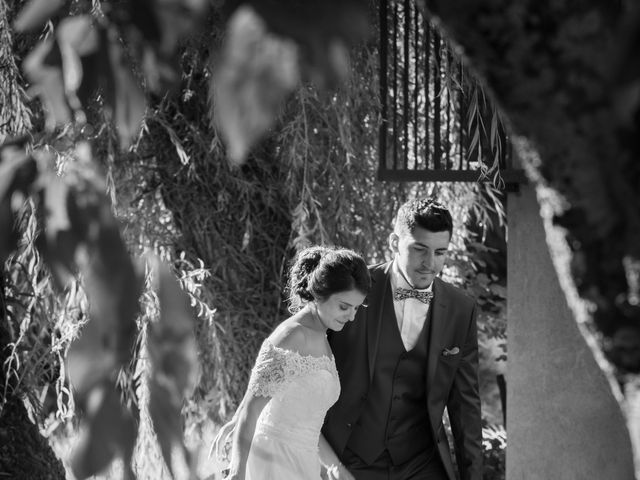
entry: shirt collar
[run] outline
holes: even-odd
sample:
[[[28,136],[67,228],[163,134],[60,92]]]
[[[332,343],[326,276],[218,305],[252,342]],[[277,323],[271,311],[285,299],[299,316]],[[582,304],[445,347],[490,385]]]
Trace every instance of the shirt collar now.
[[[396,259],[395,258],[390,269],[391,273],[391,284],[393,291],[397,288],[402,288],[413,289],[399,269]],[[427,292],[432,291],[433,287],[433,281],[427,288],[421,289],[414,289],[421,292]]]

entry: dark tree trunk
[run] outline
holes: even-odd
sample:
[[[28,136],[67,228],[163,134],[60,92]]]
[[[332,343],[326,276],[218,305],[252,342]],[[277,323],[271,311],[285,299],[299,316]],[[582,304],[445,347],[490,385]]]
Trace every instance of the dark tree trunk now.
[[[36,425],[31,422],[21,400],[15,397],[10,397],[4,405],[0,418],[0,478],[8,478],[14,480],[65,480],[66,476],[62,462],[56,456],[47,442],[40,434]]]
[[[65,469],[46,440],[40,434],[38,427],[30,420],[21,398],[13,393],[14,382],[12,378],[7,381],[6,360],[10,342],[14,341],[7,329],[7,318],[4,282],[4,265],[0,262],[0,477],[15,480],[65,479]],[[0,136],[22,134],[30,125],[29,112],[22,103],[24,99],[18,88],[19,77],[16,65],[36,40],[37,35],[24,35],[15,41],[9,26],[18,7],[25,2],[0,0],[0,58],[2,65],[0,76],[0,88],[13,94],[5,97],[5,103],[1,105],[0,121]],[[12,102],[6,103],[8,97]]]
[[[46,440],[41,435],[38,428],[29,418],[22,400],[16,396],[12,394],[12,381],[6,379],[5,362],[9,344],[11,339],[6,329],[6,315],[4,291],[4,275],[0,269],[0,477],[15,480],[63,480],[67,477],[62,462],[57,457]],[[5,399],[5,386],[8,386]]]

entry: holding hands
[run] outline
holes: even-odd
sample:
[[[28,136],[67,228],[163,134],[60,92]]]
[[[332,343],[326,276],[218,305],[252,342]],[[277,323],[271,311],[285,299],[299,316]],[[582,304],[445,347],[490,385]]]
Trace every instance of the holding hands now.
[[[232,437],[236,424],[235,416],[234,418],[221,427],[213,442],[209,452],[209,459],[213,455],[216,460],[221,462],[224,461],[228,462],[229,460],[230,450],[232,441]]]
[[[337,464],[333,464],[327,467],[322,466],[322,480],[355,480],[355,478],[341,462]]]

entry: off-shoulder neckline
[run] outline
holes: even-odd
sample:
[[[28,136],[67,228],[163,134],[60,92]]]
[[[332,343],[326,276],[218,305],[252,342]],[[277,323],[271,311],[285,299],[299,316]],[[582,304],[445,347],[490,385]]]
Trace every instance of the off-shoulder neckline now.
[[[330,355],[323,354],[319,356],[314,355],[310,354],[302,354],[297,351],[277,346],[268,338],[263,341],[273,348],[273,349],[281,351],[285,353],[289,353],[297,356],[301,358],[307,358],[320,360],[324,359],[331,360],[334,358],[333,353]]]

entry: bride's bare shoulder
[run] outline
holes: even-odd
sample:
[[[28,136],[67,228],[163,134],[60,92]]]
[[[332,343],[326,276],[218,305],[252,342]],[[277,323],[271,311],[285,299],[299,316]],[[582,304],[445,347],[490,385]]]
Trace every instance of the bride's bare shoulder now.
[[[277,327],[269,337],[270,342],[275,346],[282,349],[291,350],[301,354],[306,353],[307,347],[307,340],[306,329],[307,328],[290,318]]]

